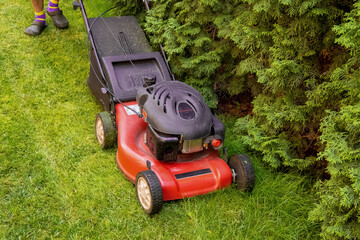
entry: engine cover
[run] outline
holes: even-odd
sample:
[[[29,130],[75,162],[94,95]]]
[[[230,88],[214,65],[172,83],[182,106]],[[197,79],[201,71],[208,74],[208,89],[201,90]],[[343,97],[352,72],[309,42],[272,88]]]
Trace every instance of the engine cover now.
[[[176,81],[169,81],[138,89],[136,99],[143,114],[145,121],[149,123],[153,129],[164,134],[182,136],[183,140],[191,140],[206,137],[214,132],[214,117],[210,110],[204,101],[202,95],[193,88],[184,83]],[[224,127],[220,122],[221,126],[217,126],[219,134],[217,135],[224,135]]]

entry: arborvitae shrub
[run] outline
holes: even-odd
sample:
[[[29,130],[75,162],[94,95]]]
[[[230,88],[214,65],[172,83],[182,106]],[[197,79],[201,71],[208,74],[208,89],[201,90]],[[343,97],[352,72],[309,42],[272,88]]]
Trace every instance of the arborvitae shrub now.
[[[360,2],[323,0],[310,1],[294,0],[216,0],[212,1],[198,0],[153,0],[151,12],[145,16],[141,14],[141,22],[153,46],[162,43],[176,78],[192,85],[201,92],[210,107],[217,108],[217,93],[232,96],[250,92],[253,106],[252,114],[237,121],[236,125],[239,135],[239,140],[247,144],[249,150],[262,154],[264,161],[274,168],[287,167],[310,170],[317,166],[324,166],[323,173],[318,175],[321,180],[318,185],[320,202],[311,215],[311,219],[322,222],[324,238],[360,238],[360,234],[356,224],[360,227],[359,216],[359,137],[360,67]],[[125,1],[125,10],[139,11],[142,2]],[[323,178],[325,169],[330,177],[329,181]]]
[[[322,133],[321,140],[327,145],[323,153],[319,154],[319,158],[324,158],[329,162],[328,171],[331,175],[331,179],[317,184],[318,194],[320,201],[310,215],[311,220],[322,222],[322,234],[325,239],[336,237],[348,239],[360,238],[360,140],[360,101],[357,105],[344,107],[340,112],[329,112],[329,115],[323,119],[321,129]]]
[[[360,39],[360,5],[357,1],[352,12],[345,14],[345,22],[332,28],[339,35],[335,42],[344,47],[345,50],[350,52],[348,60],[345,64],[338,66],[332,73],[328,82],[324,83],[323,89],[331,89],[332,93],[325,94],[327,100],[338,96],[338,106],[342,109],[338,112],[332,111],[328,111],[326,117],[322,119],[321,127],[320,131],[322,132],[321,140],[326,146],[324,150],[318,156],[319,160],[324,159],[329,162],[327,170],[331,177],[329,180],[317,183],[318,194],[320,201],[310,215],[311,220],[322,222],[322,236],[326,239],[334,238],[355,239],[360,239],[360,129],[360,71],[359,67]],[[320,92],[320,88],[316,91]]]

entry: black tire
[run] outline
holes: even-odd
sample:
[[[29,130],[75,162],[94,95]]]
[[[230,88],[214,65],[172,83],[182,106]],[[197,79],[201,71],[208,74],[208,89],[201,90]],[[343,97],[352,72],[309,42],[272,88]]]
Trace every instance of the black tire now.
[[[110,113],[106,112],[101,112],[96,115],[95,122],[95,134],[98,141],[103,149],[105,149],[113,147],[116,139],[116,132]]]
[[[237,154],[232,156],[231,156],[228,164],[233,171],[234,169],[235,175],[236,173],[235,182],[237,186],[237,189],[248,192],[252,191],[255,185],[255,178],[254,169],[250,159],[247,155],[243,154]]]
[[[135,185],[136,189],[137,197],[142,207],[147,214],[153,214],[158,213],[161,209],[163,205],[163,195],[161,185],[159,180],[155,173],[151,170],[148,170],[137,173]]]

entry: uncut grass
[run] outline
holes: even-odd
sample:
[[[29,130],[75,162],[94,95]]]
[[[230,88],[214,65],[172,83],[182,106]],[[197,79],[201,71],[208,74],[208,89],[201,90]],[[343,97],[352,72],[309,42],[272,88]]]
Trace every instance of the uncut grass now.
[[[214,193],[183,200],[167,202],[160,213],[152,217],[147,216],[140,207],[136,199],[134,186],[120,173],[115,162],[116,149],[105,151],[101,150],[94,137],[94,116],[101,110],[86,85],[89,69],[86,46],[86,34],[82,18],[79,12],[73,12],[70,2],[61,5],[70,22],[70,28],[64,31],[56,29],[48,19],[49,25],[39,37],[32,38],[24,35],[23,31],[32,20],[33,14],[30,3],[26,4],[14,1],[0,0],[0,14],[3,18],[0,22],[0,82],[0,139],[0,239],[24,238],[29,239],[59,238],[64,239],[116,239],[120,238],[193,239],[262,239],[313,239],[318,237],[318,226],[310,224],[307,220],[307,214],[314,204],[313,196],[308,189],[308,180],[297,175],[274,173],[266,169],[258,158],[253,158],[256,174],[256,187],[252,193],[242,193],[233,188],[221,190]],[[232,132],[228,131],[227,143],[230,154],[242,151],[242,147],[235,139]],[[99,14],[92,5],[87,4],[89,16],[95,16]],[[96,7],[103,12],[111,1],[104,1]]]

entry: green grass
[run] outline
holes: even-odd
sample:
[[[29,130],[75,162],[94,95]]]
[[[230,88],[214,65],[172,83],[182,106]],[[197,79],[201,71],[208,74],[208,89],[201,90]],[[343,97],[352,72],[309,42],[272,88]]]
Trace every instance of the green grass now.
[[[28,37],[22,32],[32,20],[33,14],[30,1],[0,1],[0,93],[0,239],[127,239],[278,239],[317,239],[320,227],[311,223],[307,219],[308,212],[312,209],[315,199],[309,188],[309,180],[296,174],[275,173],[267,169],[258,158],[252,156],[256,174],[256,187],[252,193],[242,193],[233,188],[224,189],[211,194],[177,201],[167,202],[160,213],[150,218],[145,214],[137,201],[134,186],[128,182],[118,169],[115,160],[116,149],[104,151],[97,144],[94,134],[94,116],[101,110],[88,88],[86,82],[89,70],[89,62],[87,58],[86,41],[87,36],[80,12],[74,12],[70,2],[63,1],[62,7],[70,22],[70,28],[66,30],[57,30],[48,18],[49,25],[39,37]],[[231,131],[232,127],[231,121],[227,121],[228,135],[227,143],[230,153],[236,153],[244,150]],[[102,5],[97,3],[97,9],[104,11],[111,1],[103,1]],[[89,3],[88,11],[90,16],[99,15]]]

